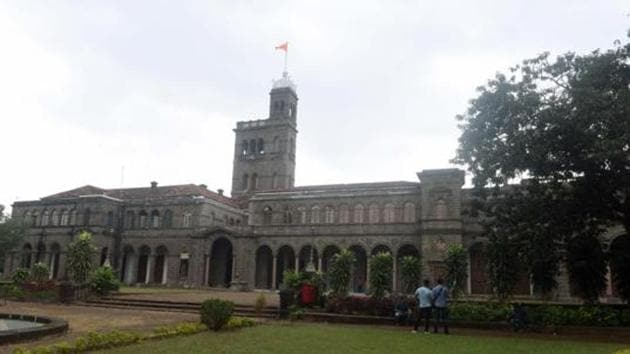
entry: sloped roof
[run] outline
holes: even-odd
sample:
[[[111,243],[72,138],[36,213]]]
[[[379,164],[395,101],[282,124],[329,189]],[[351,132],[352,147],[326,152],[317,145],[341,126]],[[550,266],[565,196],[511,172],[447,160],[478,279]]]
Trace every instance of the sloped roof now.
[[[230,198],[209,190],[204,186],[192,184],[179,185],[148,187],[133,188],[105,189],[89,185],[44,197],[43,199],[60,199],[73,198],[90,195],[102,195],[123,200],[154,199],[201,196],[225,204],[238,208],[238,203],[234,200]]]

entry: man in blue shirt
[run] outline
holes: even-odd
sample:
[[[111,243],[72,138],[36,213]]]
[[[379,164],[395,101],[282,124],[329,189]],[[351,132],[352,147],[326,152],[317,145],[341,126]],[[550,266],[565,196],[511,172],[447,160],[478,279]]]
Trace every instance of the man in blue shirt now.
[[[434,324],[434,333],[437,333],[438,329],[438,324],[440,323],[443,325],[445,334],[448,334],[448,323],[447,325],[448,310],[447,308],[448,304],[449,292],[447,287],[443,284],[444,282],[442,278],[437,280],[438,285],[433,288],[432,293],[432,297],[436,316]]]
[[[415,323],[413,333],[417,332],[420,321],[424,318],[425,324],[424,332],[429,334],[429,324],[431,316],[432,298],[432,293],[429,287],[429,280],[423,280],[423,286],[419,287],[415,292],[415,296],[417,304],[417,314]]]

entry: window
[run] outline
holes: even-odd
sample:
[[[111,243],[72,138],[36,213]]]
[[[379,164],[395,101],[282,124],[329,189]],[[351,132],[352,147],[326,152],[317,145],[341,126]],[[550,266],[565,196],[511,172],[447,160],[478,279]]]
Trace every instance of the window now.
[[[172,211],[167,209],[164,214],[162,225],[163,228],[170,228],[172,227],[172,223],[173,215]]]
[[[48,210],[44,210],[42,214],[41,222],[41,226],[48,226],[49,222],[49,212]]]
[[[255,172],[251,177],[251,189],[253,190],[257,190],[258,186],[258,176]]]
[[[319,224],[320,222],[320,207],[317,205],[316,205],[311,208],[311,224]]]
[[[415,222],[416,214],[415,206],[412,202],[408,202],[404,204],[403,221],[407,223],[411,223]]]
[[[109,211],[107,214],[106,220],[106,224],[107,226],[112,227],[114,226],[114,215],[113,211]]]
[[[364,222],[364,206],[361,204],[356,204],[354,208],[353,219],[354,223],[360,224]]]
[[[332,206],[327,206],[325,209],[325,222],[326,224],[330,224],[334,223],[335,210],[334,209]]]
[[[59,214],[57,210],[53,209],[51,213],[51,217],[50,224],[53,226],[58,226],[59,224]]]
[[[146,211],[142,210],[139,214],[139,222],[138,226],[141,228],[145,228],[148,226],[147,221],[148,218],[146,217],[148,216]]]
[[[299,220],[300,224],[306,224],[307,220],[307,216],[306,209],[305,207],[300,207],[296,210],[298,210]]]
[[[379,223],[379,206],[375,203],[373,203],[369,205],[368,213],[368,217],[369,223],[375,224],[374,223]]]
[[[61,216],[60,223],[61,226],[67,226],[69,221],[69,211],[65,209],[64,208],[61,212]]]
[[[288,207],[285,207],[284,212],[284,220],[283,220],[285,224],[292,224],[292,213]]]
[[[263,154],[265,153],[265,149],[264,140],[261,138],[259,138],[257,148],[258,148],[258,152],[259,154]]]
[[[272,208],[269,206],[265,206],[263,210],[263,224],[267,225],[272,223]]]
[[[26,211],[23,215],[23,218],[22,223],[24,226],[28,226],[31,221],[31,215],[30,211]]]
[[[182,226],[185,228],[191,227],[191,213],[187,212],[183,214],[183,217]],[[212,222],[214,222],[214,213],[212,216]]]
[[[395,221],[395,207],[392,203],[387,203],[384,207],[383,215],[383,219],[384,223],[394,223]]]
[[[90,225],[91,212],[89,208],[86,208],[83,214],[83,225],[87,226]]]
[[[242,190],[246,190],[248,189],[249,177],[249,176],[246,172],[243,176],[242,181],[242,186],[241,184]]]
[[[72,209],[71,211],[70,209],[70,215],[69,224],[72,225],[76,225],[77,223],[77,211],[76,209]]]
[[[344,224],[350,223],[349,222],[349,210],[348,205],[344,205],[346,204],[339,206],[339,223]]]
[[[158,210],[153,210],[151,214],[151,227],[155,228],[159,228],[160,226],[160,215]]]
[[[37,211],[34,211],[31,216],[31,226],[33,226],[33,227],[37,226],[38,220],[38,215]]]
[[[249,145],[249,153],[253,155],[254,154],[256,153],[256,141],[255,139],[251,139]]]
[[[189,262],[188,255],[187,253],[183,253],[180,255],[179,276],[180,278],[185,279],[188,277]],[[182,258],[185,256],[187,258]]]
[[[247,155],[248,151],[248,144],[247,140],[243,140],[242,144],[241,145],[241,154],[243,155]]]
[[[125,228],[128,229],[134,229],[135,227],[135,213],[132,211],[127,211],[126,213],[125,224]]]

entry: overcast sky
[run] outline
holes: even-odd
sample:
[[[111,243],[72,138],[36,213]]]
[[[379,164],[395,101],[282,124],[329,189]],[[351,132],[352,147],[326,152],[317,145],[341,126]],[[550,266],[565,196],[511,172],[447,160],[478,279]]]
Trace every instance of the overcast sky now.
[[[546,50],[556,55],[568,51],[586,52],[598,48],[611,48],[615,39],[623,40],[630,23],[628,0],[558,1],[228,1],[0,1],[0,143],[3,151],[0,178],[0,204],[8,205],[17,200],[30,200],[88,184],[106,188],[148,186],[153,179],[162,184],[206,183],[210,189],[230,190],[236,121],[266,118],[271,80],[281,76],[283,57],[273,46],[289,40],[289,70],[299,90],[296,185],[402,180],[417,181],[415,173],[424,169],[451,167],[459,133],[454,115],[464,112],[477,87],[498,72]]]

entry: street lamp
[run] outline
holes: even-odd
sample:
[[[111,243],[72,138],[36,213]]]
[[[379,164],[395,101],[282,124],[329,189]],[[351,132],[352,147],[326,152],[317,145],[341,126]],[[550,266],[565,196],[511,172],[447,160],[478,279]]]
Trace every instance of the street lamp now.
[[[315,272],[315,266],[313,261],[314,255],[314,251],[313,242],[310,246],[310,254],[309,261],[306,266],[305,271],[311,273]],[[312,243],[314,239],[315,229],[314,227],[311,227],[312,241]]]

